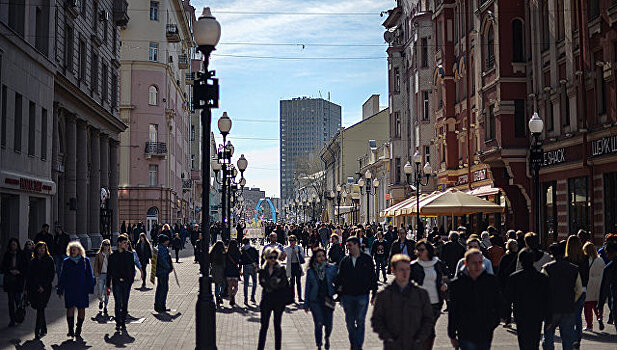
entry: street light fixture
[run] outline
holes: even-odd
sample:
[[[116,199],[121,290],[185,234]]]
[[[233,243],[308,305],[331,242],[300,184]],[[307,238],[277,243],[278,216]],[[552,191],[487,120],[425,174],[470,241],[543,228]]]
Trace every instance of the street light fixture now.
[[[540,209],[542,204],[541,199],[539,176],[539,172],[543,162],[543,150],[542,148],[543,142],[540,138],[544,130],[544,122],[539,116],[537,112],[534,112],[528,123],[528,125],[532,138],[530,146],[530,157],[529,161],[533,176],[535,200],[535,208],[534,212],[535,216],[535,228],[542,244],[546,243],[546,238],[544,232],[540,232],[541,228],[541,222]]]
[[[224,112],[222,116],[219,118],[218,123],[218,128],[221,134],[225,137],[229,134],[230,131],[232,126],[232,122],[230,118],[228,116],[227,112]]]
[[[337,208],[337,224],[340,224],[340,206],[342,195],[342,188],[340,184],[337,184],[336,186],[336,190]]]
[[[420,190],[420,186],[427,186],[433,171],[429,162],[426,162],[422,170],[420,167],[422,161],[422,157],[417,150],[411,158],[415,165],[415,177],[414,181],[411,181],[411,176],[413,172],[413,168],[409,161],[404,165],[404,172],[406,176],[406,180],[409,185],[415,182],[416,198],[416,239],[419,240],[423,238],[424,234],[424,229],[420,219],[420,210],[419,206]],[[422,180],[424,178],[424,183]]]
[[[201,109],[202,142],[201,146],[202,160],[202,180],[210,179],[210,152],[211,112],[211,108],[218,108],[219,90],[218,79],[214,78],[215,72],[208,69],[210,55],[220,40],[221,32],[221,25],[212,15],[209,7],[204,7],[202,14],[193,26],[193,33],[197,46],[197,50],[203,54],[203,72],[198,72],[198,76],[193,85],[193,109]],[[209,264],[210,221],[209,180],[208,185],[202,187],[202,217],[201,226],[202,238],[200,242],[201,254],[200,264],[199,293],[196,305],[196,349],[216,350],[215,304],[212,292],[211,279],[209,275]]]

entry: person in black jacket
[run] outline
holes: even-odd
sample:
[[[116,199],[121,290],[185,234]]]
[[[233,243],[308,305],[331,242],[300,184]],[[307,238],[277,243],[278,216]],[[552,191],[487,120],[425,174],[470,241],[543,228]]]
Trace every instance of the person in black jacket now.
[[[243,238],[241,252],[240,263],[242,267],[243,274],[244,296],[244,304],[247,305],[249,293],[248,294],[250,280],[252,279],[253,286],[252,284],[251,302],[255,303],[255,297],[257,281],[257,277],[259,257],[259,253],[255,247],[250,244],[250,238],[247,237]]]
[[[260,304],[260,327],[258,345],[258,350],[263,350],[265,346],[267,332],[271,313],[274,312],[275,350],[280,350],[282,341],[282,331],[281,327],[282,315],[287,301],[285,297],[285,290],[289,288],[289,283],[287,278],[285,269],[278,263],[279,255],[279,250],[271,246],[264,249],[263,255],[266,260],[259,272],[259,282],[262,287],[262,298]]]
[[[62,230],[62,226],[57,222],[54,229],[55,233],[53,237],[53,246],[47,246],[48,250],[50,254],[54,259],[56,267],[56,273],[59,278],[63,264],[64,259],[67,257],[66,253],[67,247],[70,241],[70,236]],[[37,243],[38,241],[34,242]]]
[[[511,274],[516,270],[517,262],[518,242],[514,239],[509,239],[506,244],[506,253],[502,257],[499,264],[500,268],[497,275],[501,292],[505,295],[507,286],[508,279],[509,279]],[[512,309],[510,300],[507,300],[504,311],[504,327],[509,328],[511,325],[511,318]]]
[[[118,250],[110,255],[107,271],[107,293],[109,294],[112,288],[115,302],[115,310],[116,330],[126,332],[126,325],[125,325],[128,307],[128,303],[131,286],[134,280],[135,268],[134,256],[132,252],[128,251],[128,238],[124,233],[117,238]]]
[[[328,251],[328,258],[330,262],[334,264],[338,267],[341,260],[345,255],[344,249],[341,245],[339,240],[340,238],[338,234],[335,233],[331,235],[331,241],[330,248]]]
[[[54,241],[54,237],[49,231],[50,226],[47,224],[43,224],[42,229],[40,232],[36,234],[34,240],[36,243],[41,242],[45,242],[48,247],[51,247],[52,251],[55,248],[53,247]]]
[[[614,234],[607,237],[605,247],[606,255],[609,260],[604,269],[600,286],[600,291],[598,303],[598,310],[604,310],[604,304],[608,301],[610,311],[617,311],[617,235]],[[615,324],[616,330],[617,328],[617,324]]]
[[[371,258],[368,254],[361,253],[359,240],[356,236],[352,236],[347,239],[346,246],[350,253],[341,260],[335,285],[338,293],[341,297],[345,316],[349,339],[353,350],[362,349],[364,338],[365,319],[368,307],[369,297],[369,293],[372,292],[371,304],[374,304],[377,290],[377,279],[373,262]]]
[[[135,250],[138,256],[140,263],[142,267],[142,283],[141,288],[144,289],[146,288],[147,272],[147,266],[149,262],[152,257],[152,252],[151,245],[147,238],[145,233],[141,232],[139,238],[139,240],[135,247]]]
[[[440,316],[445,294],[447,290],[448,270],[446,265],[435,254],[435,247],[425,239],[416,242],[415,253],[419,257],[411,262],[411,273],[410,277],[412,281],[416,282],[419,286],[428,292],[434,316],[435,323]],[[430,282],[430,284],[425,284],[425,282]]]
[[[35,327],[35,336],[37,339],[47,334],[47,330],[45,316],[45,309],[50,298],[55,269],[53,260],[48,251],[46,243],[41,241],[35,245],[34,256],[29,264],[26,282],[26,291],[32,308],[37,311]]]
[[[509,303],[513,303],[514,309],[514,317],[517,328],[517,336],[520,350],[538,350],[541,337],[542,322],[544,321],[547,325],[551,325],[551,316],[549,298],[550,295],[548,277],[536,270],[534,266],[535,256],[534,252],[528,248],[524,248],[519,252],[518,257],[523,269],[512,273],[507,281],[507,286],[504,290]]]
[[[179,261],[179,252],[182,248],[182,240],[180,237],[178,233],[176,233],[172,240],[172,247],[175,252],[176,259],[176,263],[180,262]]]
[[[376,272],[378,280],[379,278],[379,273],[381,270],[383,277],[383,282],[386,283],[387,282],[386,271],[388,263],[388,242],[384,239],[384,235],[382,231],[378,231],[377,238],[373,243],[371,247],[371,256],[373,257],[376,267]]]
[[[398,239],[391,243],[389,257],[389,261],[395,254],[404,254],[408,256],[413,260],[415,257],[414,253],[415,245],[415,241],[406,239],[407,233],[404,228],[399,228],[398,233]]]
[[[13,237],[8,240],[7,250],[4,254],[0,271],[4,276],[3,279],[3,286],[4,290],[8,295],[8,305],[10,321],[8,326],[11,327],[15,326],[15,315],[16,309],[21,303],[21,297],[24,289],[25,275],[27,271],[28,263],[28,258],[24,256],[17,238]]]
[[[448,318],[448,335],[454,348],[469,349],[490,349],[494,330],[500,322],[500,313],[503,307],[503,300],[498,287],[497,278],[484,270],[482,252],[475,248],[467,251],[464,256],[466,269],[458,275],[450,284],[450,300]]]
[[[451,231],[448,237],[449,241],[443,245],[441,252],[440,259],[445,263],[448,268],[449,273],[449,277],[452,278],[456,272],[456,267],[460,259],[464,256],[465,252],[465,247],[459,243],[459,234],[455,231]]]

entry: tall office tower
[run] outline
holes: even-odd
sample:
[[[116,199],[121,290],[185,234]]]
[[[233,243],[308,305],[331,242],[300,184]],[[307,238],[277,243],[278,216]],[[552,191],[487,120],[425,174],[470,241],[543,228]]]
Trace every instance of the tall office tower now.
[[[314,98],[302,97],[280,101],[280,194],[282,200],[291,199],[294,195],[294,179],[297,174],[296,162],[308,158],[311,152],[320,148],[341,128],[341,106],[321,98]]]

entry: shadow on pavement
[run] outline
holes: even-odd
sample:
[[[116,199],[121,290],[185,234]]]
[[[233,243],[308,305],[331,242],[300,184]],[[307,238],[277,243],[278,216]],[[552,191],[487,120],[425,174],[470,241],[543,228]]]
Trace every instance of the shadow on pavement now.
[[[113,344],[116,348],[122,348],[126,347],[126,344],[134,343],[135,339],[135,338],[131,336],[127,333],[123,333],[116,331],[110,338],[109,334],[105,334],[104,338],[105,342],[109,344]]]
[[[613,335],[605,332],[595,332],[591,333],[583,333],[583,340],[587,340],[604,343],[616,343],[617,345],[617,335]],[[584,341],[582,344],[584,345]]]
[[[113,320],[113,317],[108,315],[106,316],[101,312],[99,312],[95,317],[91,317],[91,320],[96,322],[100,324],[106,324]]]
[[[45,349],[45,347],[41,340],[37,339],[36,339],[26,341],[22,344],[21,345],[21,340],[15,340],[14,347],[15,345],[15,349],[22,350],[20,349],[29,350],[40,350]]]
[[[160,321],[165,322],[171,322],[175,319],[182,315],[179,311],[178,313],[172,315],[166,312],[164,313],[153,313],[154,317]]]
[[[91,346],[87,345],[85,341],[80,341],[66,340],[60,344],[54,344],[50,347],[54,350],[81,350],[91,348]]]

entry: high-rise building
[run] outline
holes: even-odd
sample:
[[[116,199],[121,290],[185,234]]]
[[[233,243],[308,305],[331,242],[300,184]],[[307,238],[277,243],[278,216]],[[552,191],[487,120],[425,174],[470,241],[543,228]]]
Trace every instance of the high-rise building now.
[[[314,98],[302,97],[280,101],[280,194],[282,199],[290,199],[294,193],[294,180],[296,176],[298,162],[308,161],[310,153],[321,148],[341,127],[341,106],[321,98]]]

